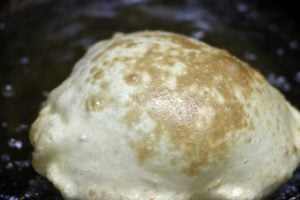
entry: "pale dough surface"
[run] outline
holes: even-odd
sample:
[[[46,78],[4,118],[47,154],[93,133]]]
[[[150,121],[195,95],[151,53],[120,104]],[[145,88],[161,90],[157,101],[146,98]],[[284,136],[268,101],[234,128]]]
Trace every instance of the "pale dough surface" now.
[[[190,38],[172,33],[156,31],[144,31],[125,35],[119,34],[108,40],[97,43],[89,49],[85,56],[76,64],[70,76],[59,86],[51,92],[45,105],[31,129],[31,140],[34,147],[33,164],[37,171],[54,183],[66,199],[99,200],[202,200],[211,199],[244,200],[261,199],[289,178],[299,161],[300,137],[300,116],[298,111],[290,105],[278,91],[268,84],[264,78],[247,64],[226,52]]]

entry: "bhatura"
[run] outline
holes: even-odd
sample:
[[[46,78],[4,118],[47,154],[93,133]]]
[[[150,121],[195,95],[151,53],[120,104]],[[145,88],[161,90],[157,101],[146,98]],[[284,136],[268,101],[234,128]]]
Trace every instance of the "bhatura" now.
[[[36,171],[50,180],[61,192],[65,199],[100,200],[192,200],[209,199],[246,200],[263,198],[289,178],[299,161],[300,135],[300,114],[284,98],[276,89],[269,85],[263,76],[244,62],[224,51],[187,37],[173,33],[154,31],[146,31],[129,34],[117,34],[111,39],[96,43],[75,66],[70,76],[59,86],[51,92],[46,103],[32,127],[30,136],[34,147],[33,164]]]

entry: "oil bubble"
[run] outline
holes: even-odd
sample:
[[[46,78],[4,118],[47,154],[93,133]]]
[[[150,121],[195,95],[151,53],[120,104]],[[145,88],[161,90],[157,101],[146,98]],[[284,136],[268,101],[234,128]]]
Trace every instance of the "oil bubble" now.
[[[2,91],[2,95],[5,97],[12,97],[14,94],[14,90],[12,85],[8,84],[7,84],[3,86]]]
[[[9,147],[17,149],[21,149],[23,146],[23,145],[22,141],[17,140],[17,139],[12,138],[10,139],[9,139],[8,143]]]

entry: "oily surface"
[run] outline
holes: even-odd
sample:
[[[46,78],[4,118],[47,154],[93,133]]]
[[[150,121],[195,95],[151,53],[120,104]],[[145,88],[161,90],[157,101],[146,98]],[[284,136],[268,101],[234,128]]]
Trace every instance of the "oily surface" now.
[[[136,141],[131,142],[131,147],[137,151],[140,162],[144,162],[159,154],[159,140],[163,137],[167,137],[170,142],[167,148],[171,150],[183,151],[184,160],[188,161],[188,166],[183,170],[186,175],[193,176],[201,165],[208,164],[209,156],[217,160],[222,159],[226,154],[229,143],[224,142],[228,133],[238,131],[249,126],[243,109],[231,88],[240,88],[245,98],[250,96],[253,89],[250,84],[254,72],[243,64],[232,59],[227,53],[218,51],[213,52],[204,45],[197,44],[181,36],[165,37],[158,34],[145,33],[144,35],[157,41],[166,40],[173,44],[169,47],[164,49],[159,45],[153,42],[142,57],[117,57],[115,62],[127,63],[124,79],[127,84],[139,87],[144,84],[143,77],[148,77],[151,87],[131,97],[128,102],[128,110],[124,118],[125,123],[130,127],[143,120],[141,110],[147,107],[147,113],[156,125],[153,133],[147,133]],[[135,41],[126,40],[114,42],[104,50],[113,51],[115,47],[129,48],[134,45]],[[113,106],[113,100],[102,100],[101,106]],[[180,66],[177,73],[173,69],[175,63]],[[211,109],[213,117],[207,116],[207,109]],[[174,157],[170,159],[175,163],[180,158]],[[99,106],[95,105],[94,110],[99,112]],[[95,71],[93,77],[103,70]],[[165,87],[161,86],[167,82],[171,84]],[[101,56],[97,57],[101,66]],[[89,97],[87,104],[91,103]],[[223,81],[227,83],[224,87]],[[194,126],[199,123],[199,127]],[[123,41],[126,46],[122,45]]]
[[[261,6],[238,1],[227,2],[217,1],[211,4],[199,3],[199,5],[179,4],[164,4],[160,2],[153,4],[131,4],[121,3],[117,5],[100,2],[93,2],[82,4],[62,2],[58,4],[44,1],[44,3],[21,9],[17,13],[0,19],[0,41],[2,49],[0,57],[0,82],[1,86],[0,107],[0,118],[1,122],[0,131],[1,142],[0,149],[1,156],[0,175],[0,198],[7,199],[61,199],[60,195],[54,190],[51,184],[33,171],[31,164],[31,147],[28,140],[28,127],[36,116],[41,104],[45,100],[47,93],[67,77],[73,65],[83,53],[89,45],[96,41],[110,37],[116,31],[128,32],[129,31],[149,29],[158,29],[169,30],[200,38],[207,42],[229,50],[241,58],[245,59],[267,76],[269,81],[280,89],[291,103],[299,107],[299,62],[298,58],[299,50],[298,26],[294,20],[284,13],[282,4],[276,10],[276,4]],[[287,185],[283,186],[280,193],[276,193],[272,199],[287,199],[299,194],[297,173]],[[139,115],[130,114],[132,121],[136,121]],[[90,100],[90,105],[96,104],[96,96]],[[135,80],[135,75],[129,75],[128,80]],[[104,82],[100,87],[107,88],[109,84]],[[101,110],[101,105],[97,105]]]
[[[103,69],[120,62],[126,65],[124,80],[129,86],[136,87],[145,86],[147,89],[131,96],[126,104],[127,112],[124,117],[124,122],[131,127],[143,120],[143,113],[144,107],[151,119],[155,121],[155,130],[147,133],[136,141],[131,142],[131,147],[136,150],[141,163],[159,154],[159,140],[166,136],[170,142],[167,146],[168,150],[184,151],[182,157],[188,164],[183,172],[190,176],[196,175],[197,170],[203,165],[207,166],[211,162],[218,161],[227,155],[228,150],[227,137],[234,138],[231,134],[253,126],[245,114],[241,102],[237,99],[234,88],[240,91],[244,99],[249,98],[254,88],[250,85],[251,81],[262,81],[263,77],[243,63],[233,58],[224,51],[216,50],[178,35],[171,36],[160,33],[149,33],[145,32],[144,36],[154,40],[148,44],[147,50],[144,54],[120,56],[113,59],[109,65],[105,59],[105,52],[115,51],[117,47],[125,51],[140,45],[132,38],[113,41],[91,60],[98,66],[90,70],[93,83],[101,86],[106,80],[101,80]],[[101,91],[99,94],[88,97],[86,104],[87,110],[97,112],[108,106],[115,106],[117,99],[107,98]],[[174,164],[182,158],[172,157],[171,159]],[[164,41],[164,45],[159,44]]]
[[[300,115],[275,88],[268,84],[260,74],[242,61],[221,50],[182,35],[159,31],[144,31],[124,35],[118,34],[111,39],[97,43],[90,48],[82,59],[77,62],[70,76],[50,93],[46,103],[31,128],[30,138],[34,147],[33,164],[36,171],[51,180],[66,199],[123,199],[127,200],[138,199],[172,200],[217,199],[239,200],[244,199],[262,199],[291,176],[298,162]]]

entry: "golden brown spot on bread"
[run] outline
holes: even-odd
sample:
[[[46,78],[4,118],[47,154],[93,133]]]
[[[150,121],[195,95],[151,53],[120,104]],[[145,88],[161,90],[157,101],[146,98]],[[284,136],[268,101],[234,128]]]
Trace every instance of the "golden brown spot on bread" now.
[[[99,69],[95,66],[90,69],[90,74],[93,74]]]
[[[107,82],[103,82],[100,84],[100,88],[104,90],[107,90],[108,89],[110,84]]]
[[[116,39],[118,40],[113,40],[110,45],[106,48],[105,47],[105,51],[107,51],[117,48],[131,48],[137,45],[138,43],[133,40],[129,39]]]
[[[127,75],[125,75],[124,79],[126,83],[131,84],[136,84],[140,82],[141,77],[136,73],[131,73]]]
[[[293,145],[292,152],[293,154],[297,154],[298,149],[297,149],[296,145]]]
[[[156,128],[151,133],[155,135],[156,141],[142,145],[140,144],[151,139],[149,137],[150,133],[146,134],[133,143],[138,143],[140,148],[135,148],[139,158],[144,158],[139,162],[144,162],[152,157],[160,154],[157,153],[147,158],[146,149],[149,149],[149,145],[153,145],[153,149],[157,148],[161,137],[168,138],[169,142],[166,144],[166,148],[171,151],[181,152],[180,156],[175,159],[187,162],[187,166],[183,168],[183,172],[188,176],[192,176],[197,174],[201,167],[211,162],[217,161],[225,157],[228,150],[228,143],[224,142],[226,135],[235,133],[236,129],[243,128],[243,113],[240,109],[238,103],[231,105],[232,109],[224,109],[223,105],[213,104],[207,99],[198,99],[199,97],[194,99],[182,98],[174,103],[174,96],[172,97],[168,96],[168,92],[161,92],[156,91],[154,97],[150,97],[146,94],[144,99],[140,102],[150,101],[149,106],[157,103],[155,98],[161,98],[166,101],[166,106],[160,107],[151,106],[147,109],[150,116],[156,123]],[[216,113],[208,123],[199,128],[196,127],[197,123],[203,123],[206,117],[201,115],[202,109],[206,109],[206,106],[214,106]],[[177,116],[180,109],[188,113],[181,113],[182,116]],[[147,105],[142,105],[142,107],[147,107]],[[189,102],[194,100],[197,102]],[[154,100],[154,104],[150,102]],[[208,104],[204,106],[200,104]],[[173,164],[172,160],[169,161]],[[200,114],[197,113],[198,110]]]
[[[237,96],[237,92],[241,92],[245,100],[250,98],[253,92],[252,83],[261,77],[246,64],[224,51],[211,48],[206,45],[179,35],[143,33],[144,37],[153,38],[149,43],[145,54],[139,54],[132,57],[119,56],[112,62],[122,62],[127,67],[123,70],[125,83],[136,84],[139,76],[150,75],[151,81],[144,90],[132,96],[128,103],[127,113],[123,118],[125,124],[130,128],[142,120],[142,113],[147,114],[156,124],[155,130],[139,135],[137,140],[130,142],[130,146],[135,152],[140,163],[151,162],[151,158],[164,155],[159,152],[161,141],[169,151],[178,152],[172,159],[183,161],[187,165],[181,169],[188,176],[194,176],[204,167],[211,163],[219,161],[225,158],[236,136],[244,129],[251,128],[251,121],[247,121],[247,117],[241,101]],[[113,40],[111,44],[106,47],[106,51],[121,47],[128,48],[138,44],[129,39]],[[176,88],[172,90],[162,86],[168,78],[173,76],[176,80]],[[185,67],[182,72],[171,73],[171,68],[178,63]],[[88,110],[98,106],[95,99],[87,100]],[[169,47],[162,46],[155,41],[164,40],[170,43]],[[213,94],[219,94],[225,101],[219,102]],[[192,91],[188,90],[193,86],[197,89]]]
[[[144,110],[147,106],[147,102],[155,101],[159,98],[164,99],[166,105],[171,104],[176,108],[174,104],[174,96],[167,94],[172,94],[176,93],[183,94],[190,85],[196,84],[200,90],[204,86],[211,89],[214,88],[223,96],[225,100],[224,104],[220,104],[208,94],[202,95],[195,93],[188,94],[191,98],[181,99],[176,106],[188,114],[178,113],[178,109],[171,109],[167,107],[156,110],[151,107],[147,109],[153,120],[157,123],[157,127],[153,134],[161,135],[165,135],[169,140],[168,148],[173,151],[183,151],[182,159],[188,163],[187,167],[182,170],[188,176],[196,175],[200,167],[210,162],[224,158],[228,150],[228,142],[224,142],[229,135],[239,131],[247,126],[244,110],[242,105],[237,98],[234,92],[235,87],[240,89],[246,98],[250,96],[253,90],[250,83],[253,81],[252,70],[223,51],[211,54],[201,50],[200,45],[196,45],[199,50],[191,50],[188,52],[179,52],[177,57],[168,54],[169,50],[164,52],[164,59],[156,59],[163,54],[157,46],[150,47],[146,55],[139,60],[132,70],[142,73],[149,73],[153,81],[151,87],[143,93],[135,95],[134,99],[143,98],[137,101],[142,105],[137,109]],[[168,72],[161,70],[169,66],[170,60],[174,62],[182,62],[188,66],[186,72],[177,77],[177,87],[175,91],[161,92],[167,90],[160,87],[162,81],[160,75]],[[151,157],[147,158],[149,145],[158,145],[158,141],[145,145],[139,145],[139,148],[135,148],[139,156],[141,163],[158,154],[151,154]],[[203,122],[204,117],[199,116],[198,112],[205,114],[205,108],[212,108],[215,113],[207,124],[201,129],[195,128],[195,124]],[[136,142],[140,143],[144,141],[149,141],[146,135]],[[222,77],[216,81],[215,76]],[[175,115],[181,115],[186,117],[179,117]],[[191,99],[194,101],[191,106]],[[176,121],[177,117],[181,121]],[[130,118],[127,114],[126,119]],[[131,120],[130,126],[132,126]],[[182,41],[177,42],[182,43]]]
[[[86,100],[85,108],[87,112],[98,112],[109,106],[114,104],[114,99],[109,98],[104,95],[96,94],[92,95],[90,95]]]
[[[103,70],[102,69],[98,69],[95,73],[94,71],[93,80],[96,80],[94,81],[101,79],[103,76]]]
[[[123,119],[125,123],[128,127],[133,128],[141,119],[141,114],[138,110],[132,109],[128,111],[123,118]]]
[[[102,64],[104,65],[102,66],[107,66],[110,62],[106,60],[104,60]]]
[[[137,149],[138,150],[137,153],[139,162],[143,163],[144,162],[148,159],[153,157],[157,155],[159,152],[157,149],[156,142],[155,138],[148,135],[146,136],[148,137],[143,137],[143,139],[133,142],[130,143],[130,145],[133,149]]]
[[[89,194],[91,198],[95,198],[97,196],[96,193],[96,189],[93,187],[89,189]]]

